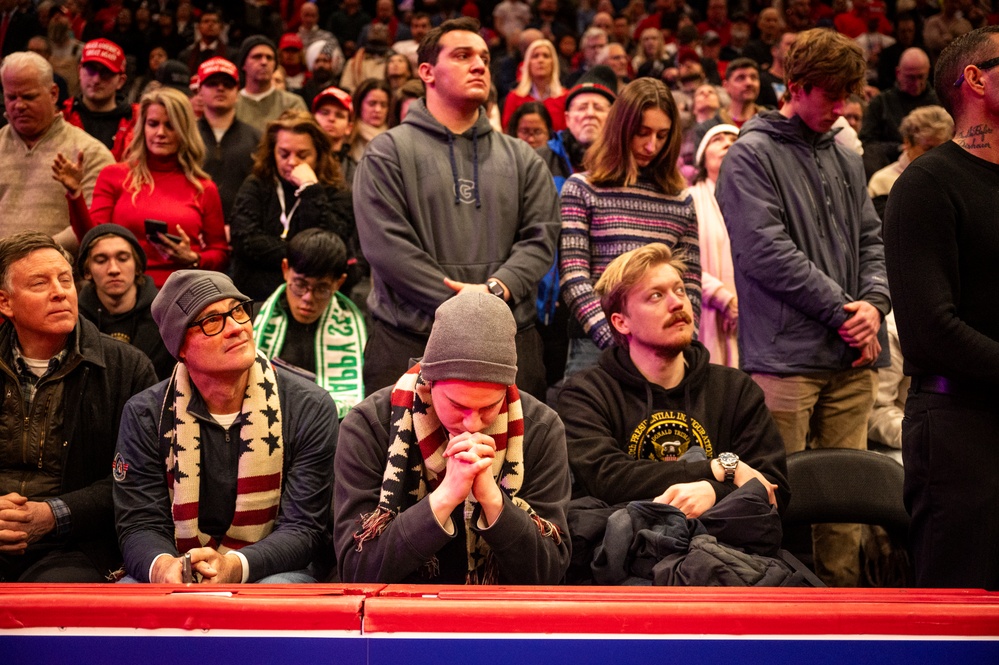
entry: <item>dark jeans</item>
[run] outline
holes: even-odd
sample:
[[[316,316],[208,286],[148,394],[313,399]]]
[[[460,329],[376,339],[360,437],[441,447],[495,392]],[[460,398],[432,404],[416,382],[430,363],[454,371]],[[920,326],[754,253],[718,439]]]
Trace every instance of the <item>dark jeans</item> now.
[[[429,336],[402,330],[375,319],[364,352],[363,376],[366,396],[384,387],[394,385],[411,366],[411,360],[421,358]],[[544,402],[546,386],[541,339],[535,327],[518,331],[515,339],[518,361],[517,386],[522,390]]]
[[[905,505],[911,517],[910,535],[917,585],[923,587],[946,587],[999,589],[999,428],[999,410],[996,405],[999,395],[947,395],[911,390],[907,399],[902,427]]]
[[[43,545],[34,545],[23,555],[14,555],[0,554],[0,582],[72,583],[96,583],[107,582],[106,573],[97,569],[88,556],[79,551],[66,547]]]

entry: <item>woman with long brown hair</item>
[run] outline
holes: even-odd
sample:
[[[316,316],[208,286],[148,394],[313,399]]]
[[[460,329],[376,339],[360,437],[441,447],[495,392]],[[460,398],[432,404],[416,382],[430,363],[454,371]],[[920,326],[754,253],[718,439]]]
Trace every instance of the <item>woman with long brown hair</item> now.
[[[663,242],[680,255],[688,267],[683,280],[697,319],[700,313],[700,271],[697,222],[691,198],[677,164],[681,142],[680,117],[672,95],[660,80],[640,78],[625,87],[612,107],[602,131],[584,157],[584,173],[576,173],[566,181],[561,192],[560,280],[562,296],[574,315],[570,325],[570,347],[566,375],[594,364],[601,350],[613,344],[612,332],[593,287],[608,264],[618,255],[652,242]]]
[[[269,124],[255,155],[253,173],[244,181],[235,201],[230,225],[233,247],[233,279],[237,288],[253,299],[264,300],[283,282],[281,264],[287,253],[287,241],[307,228],[322,228],[338,234],[349,248],[356,246],[356,233],[350,192],[342,176],[339,162],[332,153],[330,138],[306,111],[288,111]]]

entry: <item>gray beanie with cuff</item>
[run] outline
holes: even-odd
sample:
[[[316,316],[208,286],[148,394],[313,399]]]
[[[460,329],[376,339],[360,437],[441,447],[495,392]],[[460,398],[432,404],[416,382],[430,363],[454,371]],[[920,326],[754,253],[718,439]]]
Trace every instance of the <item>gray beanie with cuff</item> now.
[[[170,274],[151,304],[151,313],[167,349],[177,359],[189,326],[205,308],[216,302],[231,298],[241,302],[252,300],[239,291],[227,275],[212,270],[179,270]]]
[[[422,375],[429,380],[460,380],[508,385],[516,384],[517,356],[515,339],[517,332],[516,323],[508,305],[495,295],[478,292],[468,292],[455,295],[439,306],[421,364]]]

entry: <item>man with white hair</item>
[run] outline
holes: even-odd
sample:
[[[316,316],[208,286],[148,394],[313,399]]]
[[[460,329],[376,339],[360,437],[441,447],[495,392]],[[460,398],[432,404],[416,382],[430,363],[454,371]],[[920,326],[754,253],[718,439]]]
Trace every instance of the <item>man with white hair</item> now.
[[[76,238],[69,226],[69,208],[62,185],[51,178],[52,164],[59,153],[74,160],[82,152],[83,158],[82,190],[88,206],[99,171],[115,161],[112,154],[101,142],[66,122],[55,108],[59,90],[54,83],[52,66],[40,55],[28,52],[17,52],[6,57],[0,69],[8,125],[0,130],[0,208],[3,212],[4,222],[0,234],[5,236],[28,230],[40,231],[54,237],[62,245],[72,249],[77,247]]]
[[[582,60],[579,69],[568,77],[567,84],[571,86],[576,84],[588,70],[597,65],[597,58],[602,49],[607,46],[609,39],[608,33],[601,29],[596,27],[591,27],[584,32],[580,39],[580,51],[582,54]]]

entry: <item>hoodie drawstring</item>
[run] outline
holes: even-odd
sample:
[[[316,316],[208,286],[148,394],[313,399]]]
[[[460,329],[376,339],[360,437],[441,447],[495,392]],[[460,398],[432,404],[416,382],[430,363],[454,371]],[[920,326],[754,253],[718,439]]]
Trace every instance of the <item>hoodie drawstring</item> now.
[[[473,184],[475,192],[476,209],[481,208],[481,204],[479,187],[478,166],[478,153],[477,149],[478,141],[478,130],[477,125],[473,127],[473,134],[472,138],[473,142]]]

